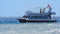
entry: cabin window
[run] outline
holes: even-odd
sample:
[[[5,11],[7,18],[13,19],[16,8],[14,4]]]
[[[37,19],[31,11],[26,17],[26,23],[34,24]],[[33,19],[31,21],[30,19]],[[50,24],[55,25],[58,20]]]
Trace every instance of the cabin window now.
[[[47,19],[49,17],[45,16],[32,16],[31,19]]]
[[[31,16],[23,16],[23,18],[29,18]]]

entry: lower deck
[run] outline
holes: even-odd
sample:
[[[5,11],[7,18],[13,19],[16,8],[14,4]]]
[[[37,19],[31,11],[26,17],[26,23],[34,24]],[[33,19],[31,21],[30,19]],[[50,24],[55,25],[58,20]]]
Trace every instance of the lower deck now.
[[[57,22],[57,20],[30,20],[22,19],[18,19],[19,22]]]

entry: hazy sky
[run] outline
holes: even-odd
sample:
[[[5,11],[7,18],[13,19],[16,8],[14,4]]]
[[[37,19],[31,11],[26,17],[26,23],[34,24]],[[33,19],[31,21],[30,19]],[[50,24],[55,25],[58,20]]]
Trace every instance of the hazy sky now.
[[[60,16],[60,7],[59,3],[60,5],[60,0],[0,0],[0,16],[9,17],[18,17],[24,15],[25,11],[30,10],[28,9],[32,9],[36,7],[44,7],[48,5],[46,4],[50,4],[51,5],[53,9],[52,8],[52,12],[56,12],[56,16]]]

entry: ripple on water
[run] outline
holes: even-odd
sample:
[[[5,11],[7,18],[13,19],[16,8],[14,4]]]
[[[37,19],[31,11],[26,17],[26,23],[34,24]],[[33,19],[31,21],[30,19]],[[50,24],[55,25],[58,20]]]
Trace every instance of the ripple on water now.
[[[54,23],[23,23],[21,24],[1,24],[0,27],[0,34],[60,34],[60,24]]]

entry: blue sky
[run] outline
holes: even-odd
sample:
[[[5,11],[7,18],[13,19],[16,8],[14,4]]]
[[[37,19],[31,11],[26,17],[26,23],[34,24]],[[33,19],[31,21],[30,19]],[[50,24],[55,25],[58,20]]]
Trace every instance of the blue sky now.
[[[16,17],[23,16],[26,11],[30,9],[32,9],[36,7],[44,7],[48,5],[49,3],[51,5],[53,9],[52,8],[52,12],[56,12],[56,16],[60,16],[60,4],[59,6],[60,0],[0,0],[0,16],[7,17]]]

